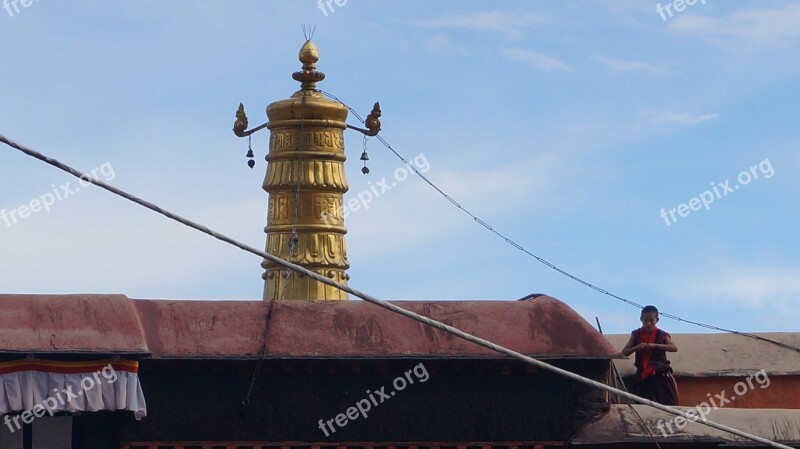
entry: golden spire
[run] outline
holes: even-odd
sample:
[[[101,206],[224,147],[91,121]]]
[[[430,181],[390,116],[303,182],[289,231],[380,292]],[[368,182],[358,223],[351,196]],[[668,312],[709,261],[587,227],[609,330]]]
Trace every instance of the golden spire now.
[[[301,89],[287,99],[272,103],[266,108],[269,121],[265,126],[271,131],[267,172],[262,186],[269,196],[266,252],[302,266],[345,285],[349,279],[345,240],[346,229],[342,217],[343,195],[348,189],[344,168],[345,157],[343,132],[346,128],[347,108],[340,103],[326,99],[316,88],[316,83],[324,79],[325,75],[315,69],[320,53],[311,40],[307,40],[298,53],[303,70],[293,73],[293,78],[301,83]],[[263,299],[348,300],[346,293],[283,268],[265,260],[262,264],[265,283]]]

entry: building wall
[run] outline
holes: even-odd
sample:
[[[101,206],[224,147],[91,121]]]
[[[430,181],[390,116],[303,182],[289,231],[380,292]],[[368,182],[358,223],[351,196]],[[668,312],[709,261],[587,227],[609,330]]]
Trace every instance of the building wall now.
[[[731,377],[675,377],[678,386],[680,406],[694,407],[704,402],[711,406],[731,408],[763,408],[800,409],[800,376],[780,376],[774,375],[770,377],[765,375],[754,376],[751,374],[747,376]],[[627,388],[631,389],[635,381],[634,376],[625,376],[624,380]]]
[[[677,379],[681,406],[695,406],[705,402],[711,405],[711,398],[718,405],[724,403],[724,407],[737,408],[767,408],[800,409],[800,376],[774,376],[767,378],[762,376],[752,377],[748,380],[749,376],[743,377],[716,377],[690,378],[686,377]],[[728,402],[721,400],[721,396],[725,398]]]
[[[254,384],[249,403],[242,404],[255,371],[255,362],[187,361],[144,360],[139,373],[147,402],[148,416],[137,423],[129,414],[115,414],[116,424],[110,426],[103,414],[82,414],[80,425],[85,441],[94,440],[94,434],[122,442],[155,441],[296,441],[302,442],[379,441],[566,441],[581,426],[601,413],[608,406],[603,393],[559,376],[529,368],[517,362],[480,361],[368,361],[354,362],[332,361],[265,361]],[[585,360],[556,363],[562,367],[601,381],[606,380],[608,361]],[[340,423],[345,421],[347,410],[372,396],[375,400],[365,418],[361,413],[342,427],[335,420],[341,412]],[[408,385],[391,396],[397,376],[405,377]],[[381,403],[377,392],[382,386],[390,397]],[[326,429],[328,436],[320,428],[320,421],[334,420]],[[425,382],[416,374],[424,371],[429,375]],[[105,447],[105,443],[94,446],[87,443],[86,448]]]

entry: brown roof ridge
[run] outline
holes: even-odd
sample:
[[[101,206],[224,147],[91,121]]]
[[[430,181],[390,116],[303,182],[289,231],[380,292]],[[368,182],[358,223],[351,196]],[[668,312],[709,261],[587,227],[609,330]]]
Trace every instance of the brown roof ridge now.
[[[227,301],[131,299],[124,295],[0,295],[0,353],[62,353],[127,354],[158,358],[215,359],[252,359],[258,357],[263,343],[265,319],[270,302],[242,300]],[[500,359],[504,356],[363,301],[294,301],[275,301],[267,333],[266,358],[457,358]],[[543,295],[529,301],[484,300],[390,301],[395,304],[529,355],[547,359],[609,359],[619,357],[618,351],[575,311],[557,299]]]
[[[150,351],[145,340],[140,316],[130,298],[120,294],[0,294],[0,351],[9,352],[98,353],[98,342],[102,342],[103,354],[146,354]]]
[[[672,339],[678,347],[678,353],[667,353],[676,376],[693,377],[735,377],[749,374],[763,369],[770,375],[800,375],[800,353],[765,341],[730,333],[671,333]],[[794,346],[800,346],[800,332],[770,332],[753,334]],[[632,356],[627,359],[614,361],[617,368],[622,375],[631,375],[635,372]],[[630,334],[606,334],[605,336],[612,345],[622,349]]]

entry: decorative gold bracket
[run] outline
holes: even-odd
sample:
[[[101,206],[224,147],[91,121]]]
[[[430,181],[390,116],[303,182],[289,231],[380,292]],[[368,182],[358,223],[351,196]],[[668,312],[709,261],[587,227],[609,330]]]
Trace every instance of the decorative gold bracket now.
[[[382,114],[379,102],[375,102],[372,110],[365,120],[366,129],[353,126],[348,124],[347,128],[358,131],[369,137],[378,135],[381,129],[381,124],[379,119]],[[240,103],[236,115],[236,119],[234,123],[233,130],[234,134],[239,137],[246,137],[267,127],[268,122],[249,130],[246,129],[249,123],[242,103]]]
[[[246,137],[258,131],[267,127],[267,123],[258,126],[250,130],[246,130],[248,123],[248,119],[245,112],[244,107],[241,102],[236,113],[236,120],[233,127],[233,131],[236,136],[241,137]]]
[[[381,111],[379,102],[376,102],[373,107],[372,111],[367,117],[365,121],[366,129],[361,128],[350,125],[347,125],[347,128],[355,130],[360,132],[368,136],[372,137],[377,135],[381,129],[381,124],[379,118],[381,115]]]

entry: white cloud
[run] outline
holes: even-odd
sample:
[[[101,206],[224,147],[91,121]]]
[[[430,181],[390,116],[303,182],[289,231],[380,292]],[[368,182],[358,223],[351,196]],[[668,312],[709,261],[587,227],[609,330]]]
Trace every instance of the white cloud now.
[[[376,198],[368,210],[353,211],[344,221],[350,230],[347,246],[362,257],[371,256],[384,257],[394,251],[402,250],[429,242],[444,234],[473,225],[471,219],[453,207],[443,198],[419,179],[410,178],[382,197]],[[442,169],[426,174],[446,192],[465,207],[483,216],[499,214],[511,203],[518,201],[509,197],[508,192],[525,192],[526,196],[541,189],[530,186],[535,181],[526,176],[526,171],[514,167],[462,172],[451,169]],[[358,193],[350,191],[345,198],[354,198]]]
[[[523,36],[522,30],[529,26],[544,21],[541,17],[530,14],[516,15],[498,11],[490,11],[486,12],[477,12],[467,15],[455,16],[416,23],[421,26],[433,28],[456,28],[480,31],[488,31],[503,34],[513,38],[519,38]]]
[[[721,18],[691,15],[682,15],[672,20],[669,26],[669,30],[676,33],[708,36],[712,40],[729,46],[763,48],[784,48],[793,45],[800,36],[800,3],[793,3],[780,8],[742,10]]]
[[[0,229],[4,242],[1,248],[3,256],[13,258],[15,264],[7,264],[0,274],[0,283],[4,286],[3,293],[18,292],[43,293],[122,293],[130,296],[155,298],[185,295],[187,291],[202,291],[209,281],[234,278],[237,273],[250,273],[253,279],[252,290],[258,291],[259,258],[138,207],[133,206],[102,192],[94,195],[82,194],[57,211],[39,214],[9,228]],[[186,208],[185,215],[219,231],[263,249],[265,238],[258,225],[266,206],[264,201],[251,202],[206,204]],[[242,296],[240,286],[227,288],[228,294]],[[191,294],[196,298],[210,295],[206,292]],[[259,298],[256,294],[246,294],[253,299]]]
[[[554,57],[533,51],[516,48],[508,48],[502,50],[503,55],[510,59],[521,61],[538,70],[546,71],[563,70],[568,70],[570,69],[568,65],[562,61]]]
[[[658,111],[654,112],[643,112],[642,115],[648,116],[653,123],[675,123],[685,125],[693,125],[708,121],[717,119],[720,115],[717,113],[701,114],[679,113],[668,111]]]
[[[694,279],[689,281],[684,292],[692,296],[707,298],[711,300],[721,301],[749,306],[778,306],[783,303],[796,302],[800,295],[800,268],[785,267],[771,268],[760,268],[740,267],[722,271],[709,276]]]
[[[468,55],[469,51],[467,47],[452,40],[450,37],[443,33],[439,33],[429,38],[425,43],[425,47],[430,51],[436,53],[458,54],[463,55]]]
[[[662,75],[665,73],[665,69],[657,65],[636,61],[622,61],[599,55],[594,55],[591,59],[610,68],[613,73],[636,72],[636,71],[647,72],[656,75]]]
[[[348,252],[362,258],[386,258],[391,252],[420,247],[429,242],[436,242],[441,236],[468,228],[475,229],[475,233],[483,232],[475,227],[475,222],[414,175],[382,195],[374,199],[369,208],[352,211],[344,221],[350,232],[347,236]],[[465,208],[493,224],[499,222],[509,213],[529,213],[546,210],[551,202],[565,198],[569,177],[560,177],[574,168],[564,155],[553,153],[544,153],[532,159],[509,166],[465,170],[443,167],[444,161],[430,160],[430,170],[425,175]],[[346,196],[346,201],[356,197],[363,188],[354,183]],[[378,181],[384,175],[376,172],[369,175]],[[392,181],[391,170],[386,178]],[[530,176],[534,171],[538,176]]]
[[[655,8],[653,4],[639,0],[596,0],[597,3],[607,8],[615,15],[622,15],[626,13],[651,13],[655,12]]]

